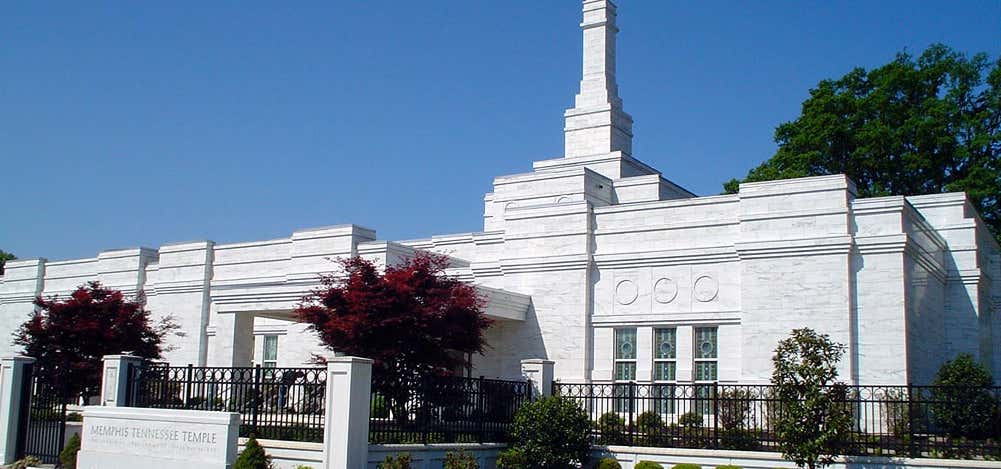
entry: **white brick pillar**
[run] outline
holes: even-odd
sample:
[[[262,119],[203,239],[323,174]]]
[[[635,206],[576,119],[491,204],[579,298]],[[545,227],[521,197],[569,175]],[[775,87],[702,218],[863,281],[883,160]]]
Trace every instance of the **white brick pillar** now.
[[[103,364],[101,391],[101,405],[113,407],[125,406],[127,401],[128,381],[130,377],[129,368],[133,367],[137,368],[142,365],[143,359],[127,352],[117,355],[107,355],[102,358]]]
[[[27,412],[22,412],[22,407],[26,407],[30,403],[22,401],[22,386],[30,386],[30,371],[35,361],[34,358],[18,356],[0,358],[0,465],[4,465],[14,462],[17,458],[17,445],[22,424],[21,419],[27,417]]]
[[[326,403],[324,443],[324,460],[326,469],[353,469],[367,467],[372,367],[373,360],[359,357],[332,357],[327,360]]]
[[[553,391],[552,386],[554,378],[554,361],[542,359],[526,359],[521,361],[522,373],[526,380],[531,382],[533,396],[551,396]]]

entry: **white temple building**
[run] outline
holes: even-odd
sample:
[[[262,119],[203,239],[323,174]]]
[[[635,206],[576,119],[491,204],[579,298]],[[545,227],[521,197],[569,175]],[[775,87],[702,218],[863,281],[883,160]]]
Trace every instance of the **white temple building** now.
[[[565,156],[533,162],[531,172],[497,177],[484,199],[483,231],[401,241],[379,240],[375,230],[350,224],[294,231],[287,238],[227,244],[204,241],[100,252],[95,258],[54,261],[42,259],[10,261],[0,281],[0,336],[7,337],[30,315],[34,296],[65,295],[91,279],[133,295],[143,291],[153,315],[173,315],[187,335],[170,339],[176,347],[167,357],[171,363],[217,366],[302,366],[322,347],[303,325],[290,321],[290,312],[304,294],[318,286],[318,275],[335,269],[330,257],[359,256],[390,264],[424,249],[452,257],[454,275],[477,286],[488,299],[487,314],[497,321],[487,332],[489,351],[472,359],[472,376],[520,377],[520,359],[554,359],[556,377],[561,380],[756,383],[768,382],[774,345],[794,328],[809,326],[848,346],[840,374],[847,382],[863,384],[927,384],[942,362],[961,352],[972,353],[1001,377],[1001,262],[998,245],[964,193],[857,199],[852,181],[842,175],[742,184],[738,194],[697,197],[632,155],[632,118],[625,112],[616,87],[616,7],[608,0],[583,0],[583,74],[574,107],[565,112]],[[0,354],[17,353],[8,340],[2,340]]]

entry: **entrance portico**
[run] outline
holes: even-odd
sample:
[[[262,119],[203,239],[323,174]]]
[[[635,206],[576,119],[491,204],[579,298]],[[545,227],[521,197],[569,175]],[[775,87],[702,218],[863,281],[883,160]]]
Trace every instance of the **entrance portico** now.
[[[288,298],[272,302],[260,301],[262,297],[245,292],[250,301],[239,301],[230,296],[213,297],[212,323],[205,329],[209,346],[207,366],[242,367],[260,364],[260,359],[255,360],[255,336],[285,336],[291,334],[292,339],[282,344],[279,360],[282,366],[300,366],[308,364],[317,350],[322,350],[322,345],[313,335],[306,332],[307,326],[296,322],[292,311],[300,299],[319,283],[304,291],[293,300]],[[477,290],[486,301],[484,309],[485,315],[496,322],[515,323],[524,321],[531,304],[529,296],[488,287],[476,286]]]

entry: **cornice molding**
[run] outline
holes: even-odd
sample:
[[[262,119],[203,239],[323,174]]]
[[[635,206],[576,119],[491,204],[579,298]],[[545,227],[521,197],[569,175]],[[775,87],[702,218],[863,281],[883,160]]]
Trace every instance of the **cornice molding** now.
[[[606,268],[647,267],[712,263],[735,262],[739,260],[737,253],[732,246],[719,246],[721,247],[676,250],[597,254],[593,255],[595,267]]]
[[[742,260],[791,257],[827,255],[849,255],[853,246],[852,236],[834,236],[830,237],[788,240],[761,241],[736,243],[735,247],[739,257]]]

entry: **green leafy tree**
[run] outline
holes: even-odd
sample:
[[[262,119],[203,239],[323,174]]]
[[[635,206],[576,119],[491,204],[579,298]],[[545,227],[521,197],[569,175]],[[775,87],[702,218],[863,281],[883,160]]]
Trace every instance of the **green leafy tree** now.
[[[972,356],[964,353],[957,356],[954,360],[944,363],[940,368],[933,382],[932,397],[933,402],[932,411],[936,423],[951,436],[980,439],[992,436],[998,417],[998,403],[992,394],[993,377],[986,367],[974,360]]]
[[[4,275],[4,266],[7,261],[18,259],[13,253],[9,253],[2,250],[0,250],[0,275]]]
[[[776,386],[777,397],[783,402],[783,411],[774,426],[783,456],[800,466],[813,469],[831,464],[842,451],[851,429],[851,416],[846,401],[848,388],[838,381],[837,365],[845,351],[845,347],[833,341],[825,334],[820,334],[808,328],[793,330],[789,337],[779,342],[772,360],[773,366],[772,384]]]
[[[751,171],[743,181],[734,179],[724,184],[725,193],[736,193],[739,183],[845,173],[855,182],[860,196],[913,195],[958,191],[965,191],[995,235],[1001,234],[1001,99],[1001,58],[991,61],[985,53],[970,58],[941,44],[934,44],[916,58],[902,51],[888,64],[869,70],[856,68],[837,80],[823,80],[809,93],[798,119],[779,125],[773,136],[779,148],[772,157]]]
[[[504,469],[565,469],[582,466],[590,457],[591,445],[589,440],[590,420],[586,412],[573,400],[557,396],[550,396],[523,405],[516,411],[511,428],[511,443],[509,449],[502,452],[498,460],[498,466]]]

